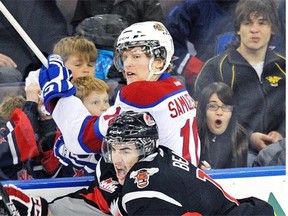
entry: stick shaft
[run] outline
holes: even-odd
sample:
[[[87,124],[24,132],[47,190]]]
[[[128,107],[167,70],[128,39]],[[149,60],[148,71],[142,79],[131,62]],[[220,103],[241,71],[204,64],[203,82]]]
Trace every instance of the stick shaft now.
[[[19,34],[26,43],[38,58],[47,69],[48,67],[48,63],[46,58],[43,54],[31,39],[28,35],[19,24],[8,10],[0,0],[0,10],[6,18],[14,28]]]

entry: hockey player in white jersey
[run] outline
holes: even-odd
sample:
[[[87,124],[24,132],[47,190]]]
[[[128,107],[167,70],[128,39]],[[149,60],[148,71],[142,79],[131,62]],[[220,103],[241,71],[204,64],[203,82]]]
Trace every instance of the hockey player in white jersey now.
[[[44,102],[47,110],[52,113],[54,119],[63,135],[67,145],[68,150],[76,154],[81,154],[100,153],[102,140],[106,133],[108,127],[118,115],[124,111],[132,110],[139,112],[147,111],[151,113],[156,120],[159,128],[160,141],[179,155],[182,156],[196,166],[199,164],[200,144],[197,131],[196,114],[196,108],[194,102],[183,85],[179,81],[172,77],[167,72],[172,68],[171,59],[174,52],[173,41],[168,31],[162,23],[153,21],[148,21],[134,24],[124,30],[118,38],[115,49],[115,65],[120,72],[122,72],[127,81],[127,85],[118,92],[115,104],[100,116],[91,116],[79,99],[73,96],[75,89],[69,80],[71,76],[70,72],[63,64],[62,59],[54,55],[48,57],[49,65],[48,69],[42,67],[40,74],[39,81],[44,94]]]

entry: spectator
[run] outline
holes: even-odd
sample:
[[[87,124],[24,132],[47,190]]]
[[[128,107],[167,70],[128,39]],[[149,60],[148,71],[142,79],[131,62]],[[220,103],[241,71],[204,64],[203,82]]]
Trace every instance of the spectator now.
[[[86,188],[65,196],[57,198],[49,204],[42,197],[30,197],[13,185],[4,186],[7,193],[21,215],[31,215],[36,209],[39,216],[48,214],[53,215],[165,215],[259,215],[274,216],[273,208],[269,203],[254,197],[236,199],[223,190],[219,184],[201,170],[197,168],[183,158],[178,156],[170,149],[161,145],[155,119],[148,112],[140,113],[129,111],[119,115],[109,127],[104,140],[102,153],[103,157],[97,167],[97,177],[90,188]],[[176,183],[182,183],[180,187],[171,187]]]
[[[63,139],[54,122],[55,128],[49,128],[42,126],[42,131],[45,133],[40,136],[38,143],[40,148],[41,155],[34,160],[30,161],[30,167],[31,175],[35,178],[77,177],[94,174],[95,166],[100,156],[98,155],[83,155],[79,156],[71,154],[65,146]],[[73,83],[77,89],[76,97],[80,98],[85,106],[92,115],[99,115],[109,107],[108,98],[109,86],[103,81],[90,76],[85,76],[83,77],[79,77],[73,80]],[[67,160],[73,158],[73,163],[68,163]],[[39,165],[42,165],[43,169],[39,169]],[[32,169],[37,166],[37,169]],[[68,159],[64,158],[68,156]]]
[[[30,119],[33,123],[35,132],[39,131],[37,138],[38,144],[40,148],[41,154],[37,159],[31,160],[29,166],[31,175],[35,178],[57,177],[54,175],[56,173],[58,177],[76,174],[73,172],[68,174],[67,170],[59,172],[60,173],[55,172],[61,170],[60,164],[58,159],[54,157],[53,149],[55,141],[60,135],[56,124],[43,105],[43,98],[41,98],[41,91],[38,82],[38,75],[40,70],[36,71],[31,71],[26,79],[26,91],[28,86],[33,85],[33,90],[31,89],[31,94],[34,94],[32,104],[29,104],[28,108],[27,115],[31,116]],[[94,77],[95,69],[95,61],[97,57],[97,50],[94,43],[82,37],[76,36],[70,36],[60,39],[54,46],[52,50],[62,56],[65,61],[65,65],[71,70],[73,78],[74,79],[85,76],[89,76]],[[43,169],[34,170],[34,168],[40,164],[43,164]],[[44,118],[48,121],[42,121],[38,122],[39,118]],[[39,104],[39,110],[37,108]]]
[[[198,130],[201,143],[201,161],[203,161],[201,168],[204,169],[217,169],[222,168],[245,167],[247,166],[248,140],[245,129],[238,123],[237,116],[237,107],[233,106],[235,105],[233,93],[229,86],[221,82],[215,82],[208,85],[202,90],[197,107],[197,114]],[[205,163],[208,163],[206,168]]]
[[[69,68],[72,72],[73,79],[84,76],[95,76],[95,65],[98,54],[97,48],[95,46],[92,42],[80,36],[72,36],[63,38],[54,45],[53,52],[61,56],[65,64],[65,66]]]
[[[71,152],[77,154],[100,153],[102,141],[108,127],[116,116],[122,112],[128,110],[145,111],[150,111],[155,117],[160,129],[160,140],[173,150],[179,155],[183,155],[187,159],[197,166],[199,161],[200,147],[195,118],[196,116],[196,108],[193,100],[180,82],[167,73],[170,69],[172,65],[170,63],[174,50],[172,38],[162,23],[152,21],[146,22],[136,23],[123,30],[117,41],[115,56],[115,60],[117,69],[122,72],[127,81],[127,85],[121,88],[117,96],[114,106],[112,106],[100,116],[91,116],[79,99],[73,96],[75,89],[65,77],[69,77],[69,72],[64,66],[57,56],[52,56],[49,60],[50,67],[47,69],[42,68],[39,79],[43,92],[47,92],[44,95],[45,107],[52,112],[53,117],[62,133],[67,146]],[[60,82],[64,88],[53,88],[53,91],[46,90]],[[57,102],[55,109],[52,108],[53,102]],[[62,112],[69,109],[71,112]],[[52,98],[55,98],[52,103]]]
[[[56,137],[58,137],[57,132],[57,127],[50,114],[45,109],[43,105],[43,101],[39,96],[41,92],[37,79],[35,83],[34,70],[31,76],[26,79],[26,85],[25,90],[26,102],[20,105],[23,106],[23,111],[19,110],[13,112],[18,100],[18,97],[13,98],[14,102],[5,103],[2,110],[2,114],[5,114],[6,118],[2,120],[2,125],[10,124],[15,125],[14,128],[10,126],[9,128],[4,127],[1,133],[1,139],[2,137],[7,140],[7,145],[10,148],[4,148],[8,151],[3,151],[2,158],[6,158],[6,163],[3,163],[1,167],[0,178],[7,179],[25,179],[51,177],[56,177],[50,174],[55,167],[59,168],[59,160],[53,156],[53,148]],[[55,51],[57,51],[66,59],[66,63],[71,70],[75,77],[79,77],[87,75],[94,76],[95,66],[94,62],[97,56],[97,50],[92,42],[80,37],[68,37],[59,41],[55,46]],[[6,137],[7,135],[11,134],[20,140],[13,140],[12,145]],[[13,146],[20,152],[15,155],[10,150]],[[39,169],[39,164],[43,164],[46,169]],[[108,88],[108,85],[101,83],[103,89]],[[30,150],[28,151],[24,145],[29,146]],[[58,172],[58,177],[65,174]],[[26,134],[27,132],[27,138],[20,138]],[[90,59],[93,59],[90,67]],[[7,123],[7,117],[9,117],[9,122]],[[103,96],[104,102],[107,99]],[[37,171],[34,169],[37,165]],[[10,120],[10,115],[12,112],[11,119]],[[29,145],[24,143],[29,142]],[[89,70],[91,66],[92,70]]]
[[[72,19],[71,24],[75,29],[78,24],[85,19],[96,15],[107,14],[114,14],[121,15],[128,23],[130,25],[137,22],[150,21],[162,21],[163,17],[163,12],[159,0],[148,0],[144,1],[140,0],[125,0],[121,1],[111,0],[78,0],[76,7],[74,16]]]
[[[96,77],[100,79],[115,78],[119,78],[120,73],[116,70],[113,64],[114,48],[115,41],[117,38],[126,27],[128,27],[128,23],[122,16],[115,14],[99,14],[101,15],[96,15],[92,17],[87,18],[84,20],[76,27],[75,35],[85,36],[84,37],[94,42],[98,50],[98,57],[96,61]]]
[[[87,76],[95,76],[95,62],[98,54],[97,49],[94,44],[90,41],[82,37],[78,36],[69,36],[61,39],[55,44],[52,51],[61,56],[64,61],[65,65],[71,70],[73,79],[78,77]],[[31,71],[25,81],[26,81],[25,85],[27,86],[31,83],[38,83],[39,71],[41,70],[39,69],[35,71]]]
[[[22,82],[22,74],[15,68],[11,66],[6,66],[0,66],[0,84],[5,83],[9,83]],[[0,65],[1,63],[1,58],[5,55],[1,54],[0,54]]]
[[[48,161],[47,158],[49,154],[49,150],[53,149],[53,145],[55,141],[57,134],[57,126],[52,117],[44,108],[43,103],[43,99],[38,96],[42,93],[38,83],[32,83],[25,87],[26,97],[26,101],[23,107],[23,110],[28,117],[33,128],[35,135],[35,139],[38,147],[39,153],[36,157],[30,159],[27,164],[28,171],[32,178],[36,179],[37,178],[45,178],[50,177],[46,174],[49,173],[50,169],[53,165],[57,164],[58,161],[54,160],[53,162],[52,160]],[[43,166],[40,165],[43,164]]]
[[[1,105],[1,114],[2,119],[0,132],[1,148],[1,152],[0,156],[1,160],[0,171],[0,180],[27,180],[32,178],[28,171],[27,164],[28,160],[39,155],[39,152],[36,143],[34,135],[34,131],[30,121],[26,114],[21,109],[26,100],[21,96],[14,96],[5,98]]]
[[[265,166],[269,166],[286,165],[286,138],[282,138],[284,139],[281,139],[275,143],[273,143],[264,148],[259,152],[252,165],[254,166],[252,167]]]
[[[173,74],[182,74],[186,79],[189,91],[193,96],[193,83],[201,68],[204,62],[216,55],[221,54],[226,50],[233,49],[238,46],[238,39],[234,32],[235,10],[238,0],[185,0],[172,9],[171,11],[164,19],[164,23],[170,32],[175,44],[175,54],[174,59],[175,69],[173,70]],[[279,31],[278,38],[270,40],[270,45],[276,52],[285,53],[285,30],[281,28],[281,34]],[[285,13],[283,18],[285,20]]]
[[[72,81],[74,86],[77,88],[76,95],[83,103],[91,115],[95,115],[98,116],[105,112],[109,106],[109,100],[108,96],[109,92],[109,86],[103,81],[93,77],[88,76],[84,77],[80,77]],[[82,173],[82,175],[95,175],[95,171],[96,165],[100,157],[100,154],[93,154],[77,155],[70,152],[66,147],[64,142],[63,137],[60,137],[55,144],[54,149],[54,153],[63,165],[62,164],[61,172],[68,176],[76,176],[76,174]]]
[[[5,127],[6,123],[10,120],[10,117],[15,109],[17,108],[21,109],[25,101],[25,99],[23,96],[19,95],[15,96],[9,96],[5,97],[3,101],[0,106],[0,114],[1,120],[1,124],[0,128]]]
[[[53,46],[59,39],[68,35],[67,26],[65,19],[58,8],[54,0],[49,1],[43,0],[44,1],[32,0],[27,5],[27,1],[11,0],[2,0],[2,2],[8,10],[40,50],[46,54],[51,54]],[[39,61],[35,56],[31,49],[26,45],[24,41],[18,33],[1,12],[0,17],[0,43],[2,58],[0,55],[0,65],[3,65],[3,61],[7,63],[4,64],[18,70],[22,75],[24,81],[29,72],[28,65],[31,71],[32,63],[34,66],[39,65]],[[3,54],[6,60],[3,60]]]
[[[285,133],[285,110],[286,72],[285,74],[286,58],[269,49],[268,44],[273,34],[278,32],[279,24],[277,9],[273,0],[258,0],[250,1],[240,0],[237,6],[235,16],[236,23],[235,23],[237,35],[239,36],[240,44],[237,49],[228,51],[207,61],[203,67],[195,82],[195,91],[194,98],[197,100],[202,89],[212,82],[222,81],[231,87],[234,93],[238,114],[239,123],[247,130],[250,144],[250,150],[248,156],[248,166],[251,166],[255,156],[262,149],[268,145],[282,139]]]

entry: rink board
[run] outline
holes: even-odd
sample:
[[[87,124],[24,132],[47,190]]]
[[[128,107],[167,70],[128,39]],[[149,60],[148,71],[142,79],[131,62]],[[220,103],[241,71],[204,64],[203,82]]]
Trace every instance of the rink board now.
[[[286,166],[270,166],[272,167],[250,168],[239,168],[216,170],[209,171],[208,174],[218,182],[223,188],[227,192],[234,197],[239,198],[250,196],[254,196],[270,202],[275,209],[276,207],[278,212],[277,216],[284,215],[284,211],[288,216],[288,195],[287,190],[288,186],[286,174]],[[23,189],[32,195],[40,195],[48,200],[52,200],[54,198],[77,190],[84,187],[87,187],[92,180],[93,182],[93,177],[80,177],[76,178],[43,179],[19,181],[1,181],[4,184],[12,183]]]

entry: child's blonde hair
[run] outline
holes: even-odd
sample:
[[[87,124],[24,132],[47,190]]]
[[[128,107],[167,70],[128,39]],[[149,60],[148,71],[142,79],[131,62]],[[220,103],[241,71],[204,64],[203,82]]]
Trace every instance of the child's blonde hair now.
[[[108,85],[102,80],[94,77],[88,76],[84,76],[86,77],[81,77],[77,78],[74,80],[72,80],[73,85],[76,87],[77,91],[75,96],[79,98],[83,101],[83,99],[89,95],[92,92],[96,91],[105,92],[106,92],[108,95],[110,90]]]
[[[82,57],[85,60],[89,62],[95,62],[97,57],[98,57],[98,52],[96,47],[94,43],[91,41],[81,36],[68,36],[70,37],[65,37],[63,38],[55,44],[52,52],[61,56],[64,62],[66,62],[71,55],[78,55]]]
[[[0,115],[5,122],[8,122],[10,119],[11,114],[13,113],[16,108],[22,109],[22,107],[26,101],[24,97],[20,95],[15,95],[17,96],[7,96],[3,101],[0,106]]]

